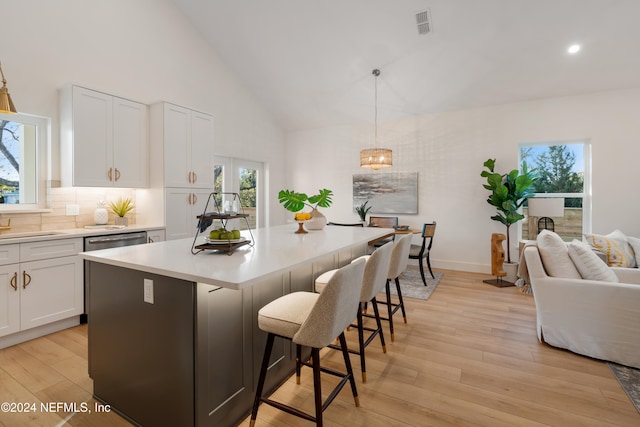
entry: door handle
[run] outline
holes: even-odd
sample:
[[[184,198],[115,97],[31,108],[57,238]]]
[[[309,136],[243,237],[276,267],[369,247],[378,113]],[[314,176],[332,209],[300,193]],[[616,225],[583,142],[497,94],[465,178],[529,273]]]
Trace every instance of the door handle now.
[[[120,174],[121,175],[119,170],[116,167],[115,169],[115,179],[116,183],[120,178]]]
[[[27,289],[25,288],[30,284],[31,280],[31,276],[25,271],[23,271],[23,289]]]
[[[17,271],[16,271],[10,281],[10,284],[12,288],[16,291],[18,290],[17,285]]]
[[[112,178],[112,168],[109,168],[108,173],[108,177],[109,181],[110,181],[114,180]]]

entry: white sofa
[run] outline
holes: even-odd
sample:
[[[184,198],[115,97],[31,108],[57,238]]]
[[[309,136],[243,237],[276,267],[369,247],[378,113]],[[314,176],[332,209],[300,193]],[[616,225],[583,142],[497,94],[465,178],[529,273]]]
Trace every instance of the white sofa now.
[[[525,247],[523,255],[535,301],[537,317],[537,331],[539,340],[556,347],[567,349],[576,353],[637,368],[640,368],[640,270],[636,268],[611,268],[617,277],[619,283],[576,278],[551,277],[545,269],[538,247],[534,245]]]

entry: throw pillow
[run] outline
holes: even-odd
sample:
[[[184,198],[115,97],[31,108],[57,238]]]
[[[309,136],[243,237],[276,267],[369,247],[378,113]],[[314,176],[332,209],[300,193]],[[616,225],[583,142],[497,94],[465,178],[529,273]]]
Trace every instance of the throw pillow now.
[[[627,238],[620,230],[616,230],[607,235],[589,234],[584,234],[584,236],[587,241],[592,247],[605,253],[607,257],[607,264],[611,267],[635,267],[637,266],[634,252],[627,240]]]
[[[571,259],[581,275],[583,279],[611,282],[619,282],[618,278],[608,265],[594,252],[590,245],[589,245],[576,240],[568,244],[568,252]]]
[[[640,238],[633,237],[629,236],[627,236],[627,240],[633,250],[635,255],[636,265],[638,267],[640,267]]]
[[[558,234],[544,229],[537,237],[536,241],[541,258],[545,269],[548,275],[553,277],[582,279],[582,277],[569,256],[567,245]]]

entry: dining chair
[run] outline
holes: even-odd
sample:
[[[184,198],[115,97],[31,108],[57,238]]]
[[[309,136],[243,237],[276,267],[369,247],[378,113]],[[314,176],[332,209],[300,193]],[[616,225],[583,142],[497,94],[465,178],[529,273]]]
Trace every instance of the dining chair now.
[[[432,278],[436,279],[432,271],[430,263],[430,250],[431,250],[436,229],[436,221],[432,223],[424,223],[422,231],[422,244],[418,245],[412,244],[410,248],[409,259],[417,259],[419,262],[419,268],[424,286],[427,286],[423,264],[423,260],[426,259],[427,265]]]
[[[393,228],[393,229],[397,228],[398,224],[398,217],[391,217],[369,216],[369,227]],[[376,248],[380,247],[385,244],[391,242],[395,240],[395,236],[393,236],[376,242],[372,245]]]
[[[345,266],[336,271],[325,287],[322,293],[304,292],[294,292],[283,296],[262,307],[258,312],[258,325],[261,330],[268,333],[265,351],[263,358],[250,420],[250,426],[254,427],[260,403],[264,403],[291,414],[316,423],[317,427],[323,425],[323,412],[335,398],[346,383],[350,383],[356,407],[360,405],[344,332],[355,316],[365,269],[366,261],[362,260]],[[265,381],[275,337],[280,337],[292,341],[296,346],[296,384],[300,383],[301,366],[311,367],[313,371],[315,414],[310,414],[286,404],[262,396]],[[320,367],[320,349],[328,346],[338,336],[347,373],[340,372],[328,367]],[[323,403],[321,386],[321,372],[337,376],[341,379]],[[311,357],[303,360],[301,346],[311,347]]]

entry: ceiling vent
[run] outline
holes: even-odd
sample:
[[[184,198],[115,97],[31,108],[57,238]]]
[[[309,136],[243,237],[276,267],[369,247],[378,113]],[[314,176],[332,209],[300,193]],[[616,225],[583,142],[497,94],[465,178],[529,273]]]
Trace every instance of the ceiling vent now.
[[[421,35],[427,35],[431,30],[431,15],[429,10],[427,10],[416,13],[416,20],[418,33]]]

